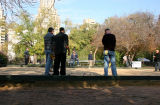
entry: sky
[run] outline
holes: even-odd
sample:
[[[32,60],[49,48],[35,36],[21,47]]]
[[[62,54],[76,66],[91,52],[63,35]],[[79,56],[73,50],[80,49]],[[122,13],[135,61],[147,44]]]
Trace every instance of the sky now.
[[[60,14],[61,22],[62,22],[67,18],[68,18],[75,24],[79,24],[83,23],[83,20],[87,18],[91,18],[96,20],[96,22],[101,23],[103,23],[106,18],[114,16],[124,16],[128,15],[132,13],[139,12],[150,12],[154,14],[156,16],[160,15],[160,0],[63,0],[59,1],[57,0],[55,6],[56,10],[57,9],[59,16]],[[27,8],[27,9],[32,15],[36,15],[38,12],[38,10],[39,4],[37,4],[32,7]]]

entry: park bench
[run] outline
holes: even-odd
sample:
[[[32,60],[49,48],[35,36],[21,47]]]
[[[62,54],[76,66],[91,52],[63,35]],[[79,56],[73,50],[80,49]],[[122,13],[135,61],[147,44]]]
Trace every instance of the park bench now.
[[[80,65],[87,65],[88,67],[89,63],[89,60],[81,60],[79,61]],[[104,63],[104,61],[102,60],[96,60],[95,63],[95,65],[103,65]]]
[[[89,66],[89,60],[80,60],[79,63],[80,66]],[[96,60],[95,63],[96,66],[100,66],[104,65],[104,61],[102,60]],[[70,60],[67,60],[67,64],[70,65],[72,63],[74,63]]]
[[[88,60],[80,60],[79,62],[79,66],[88,66],[89,64],[88,65]],[[68,59],[67,62],[68,66],[70,66],[71,68],[72,65],[75,66],[77,65],[77,61],[76,63],[75,61],[76,64],[74,65],[73,65],[73,61]]]
[[[81,66],[88,66],[90,64],[88,62],[90,61],[86,60],[80,60],[79,63]]]

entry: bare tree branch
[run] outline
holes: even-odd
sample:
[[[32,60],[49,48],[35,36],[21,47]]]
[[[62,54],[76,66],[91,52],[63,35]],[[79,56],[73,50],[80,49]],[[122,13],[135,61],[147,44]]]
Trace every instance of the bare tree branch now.
[[[23,9],[24,10],[26,6],[33,6],[36,2],[37,4],[38,0],[0,0],[0,5],[2,9],[3,9],[6,14],[9,12],[13,14],[15,14],[19,9]]]

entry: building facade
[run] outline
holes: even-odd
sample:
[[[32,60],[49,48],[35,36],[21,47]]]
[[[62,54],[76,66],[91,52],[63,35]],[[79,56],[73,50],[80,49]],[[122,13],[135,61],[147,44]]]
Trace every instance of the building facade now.
[[[0,5],[0,51],[2,47],[2,45],[6,42],[7,38],[6,40],[6,35],[5,22],[5,18],[3,9],[2,9]]]
[[[14,30],[10,29],[8,29],[8,57],[9,61],[11,61],[15,59],[16,55],[15,51],[14,50],[14,45],[18,43],[19,41],[17,35],[16,37],[16,32]]]
[[[93,25],[91,24],[96,24],[96,21],[94,19],[88,18],[90,19],[84,19],[83,23],[86,24]]]
[[[40,19],[42,19],[42,23],[41,25],[42,27],[47,29],[47,28],[52,26],[53,27],[55,28],[55,32],[57,33],[60,27],[60,17],[57,12],[57,11],[54,7],[55,0],[40,0],[40,6],[38,12],[37,20]]]

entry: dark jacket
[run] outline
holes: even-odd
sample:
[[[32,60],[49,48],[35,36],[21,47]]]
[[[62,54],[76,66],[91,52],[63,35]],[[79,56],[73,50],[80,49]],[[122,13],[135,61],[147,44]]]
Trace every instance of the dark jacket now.
[[[155,56],[154,61],[156,62],[160,62],[160,53],[156,53]]]
[[[78,54],[74,54],[76,55],[72,54],[71,57],[72,60],[77,60],[78,58]]]
[[[67,48],[69,45],[68,39],[68,35],[65,34],[60,32],[61,33],[57,34],[54,38],[55,44],[55,54],[60,54],[67,53]]]
[[[29,51],[25,51],[24,54],[24,56],[27,60],[30,56]]]
[[[54,42],[53,39],[54,35],[50,33],[47,33],[44,38],[45,51],[46,50],[53,50],[53,46]]]
[[[93,60],[93,55],[91,54],[88,55],[88,60]]]
[[[102,42],[104,46],[104,50],[115,51],[116,43],[116,39],[115,35],[111,34],[105,34],[102,40]]]

